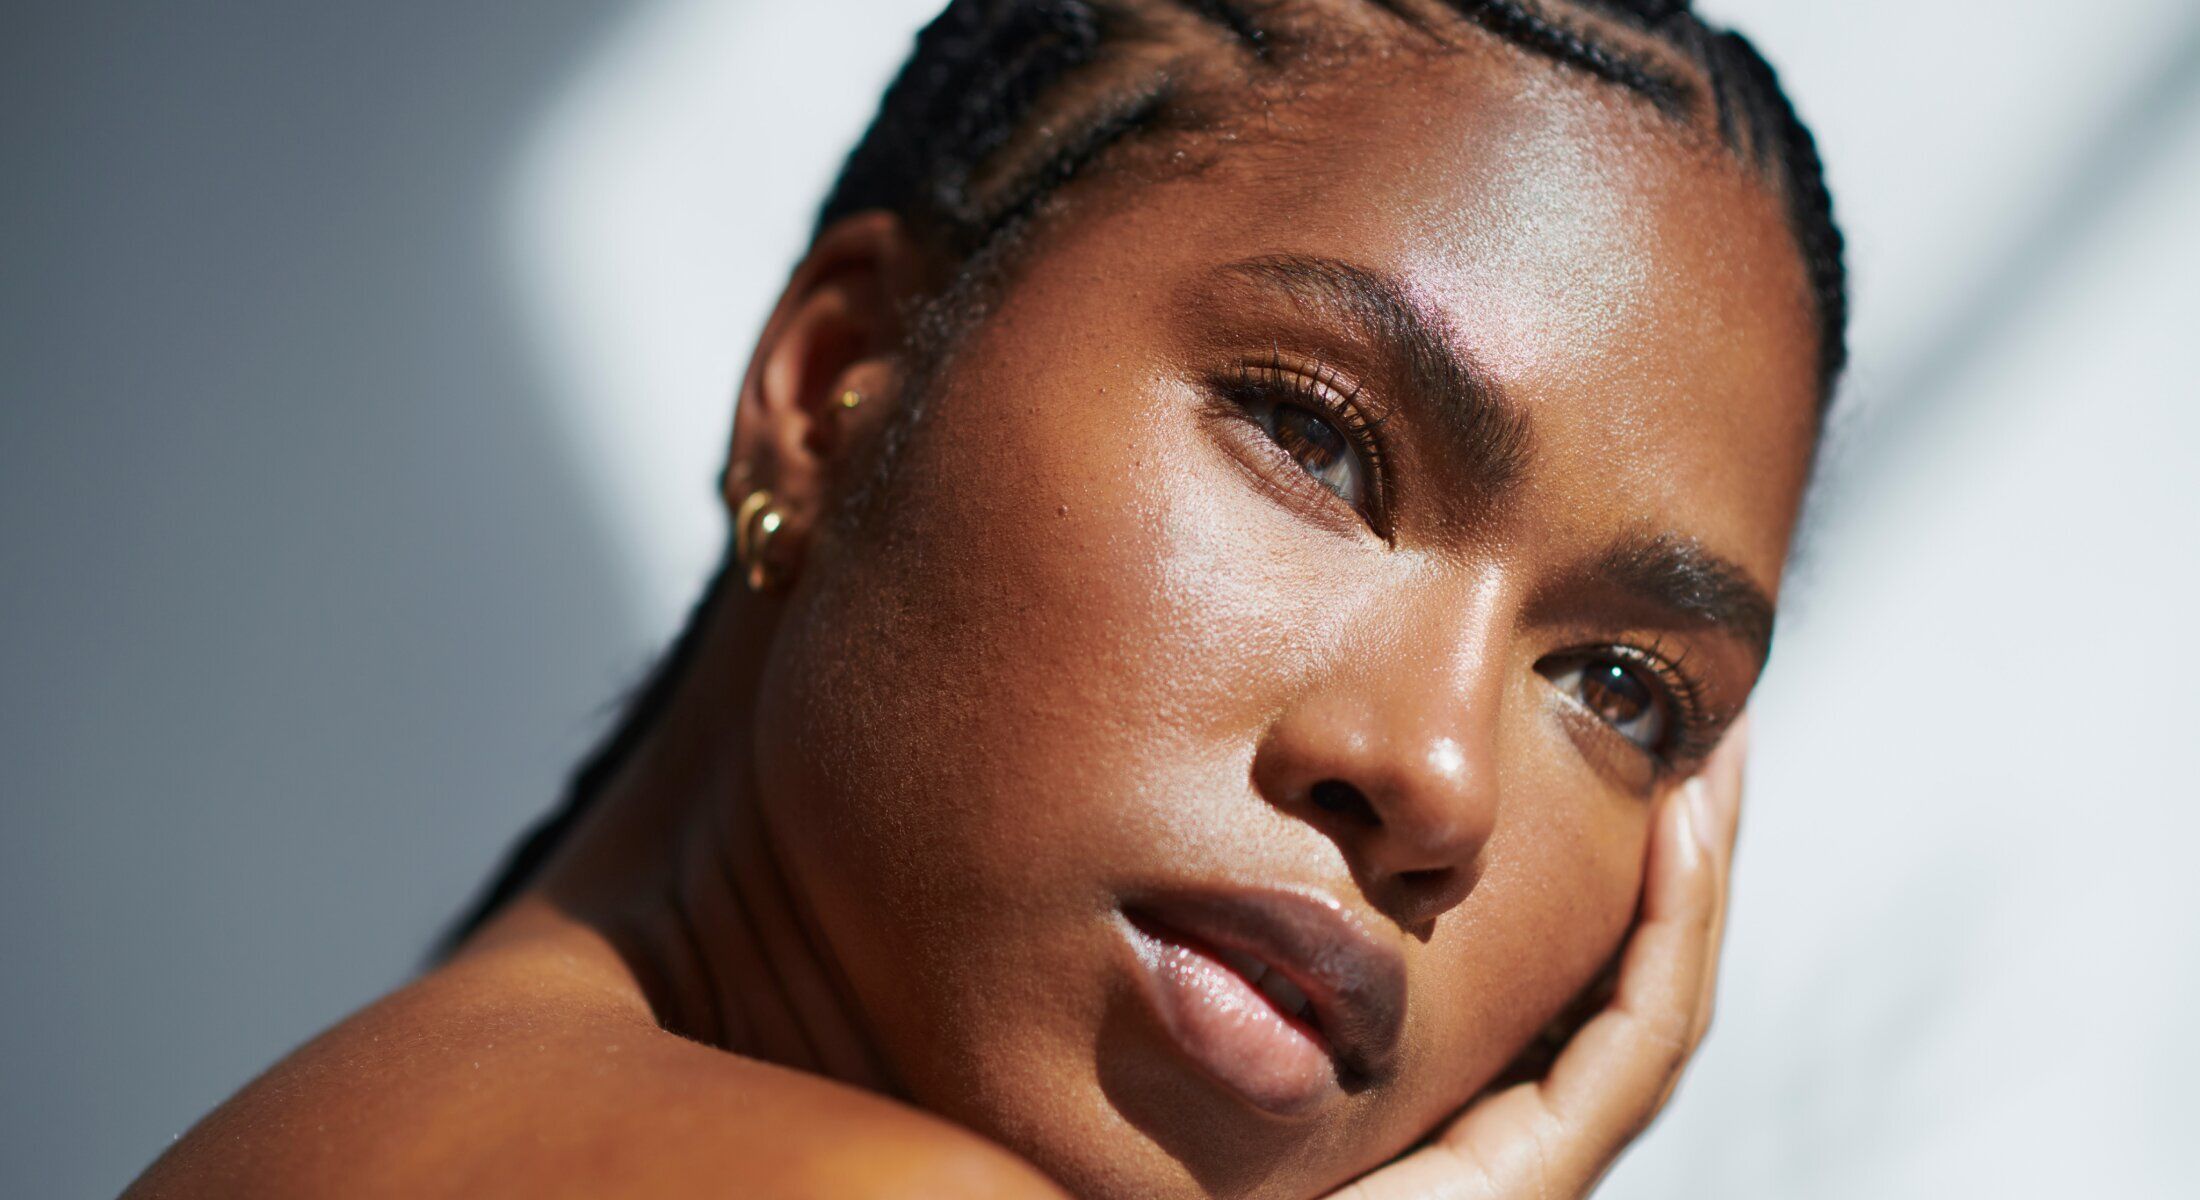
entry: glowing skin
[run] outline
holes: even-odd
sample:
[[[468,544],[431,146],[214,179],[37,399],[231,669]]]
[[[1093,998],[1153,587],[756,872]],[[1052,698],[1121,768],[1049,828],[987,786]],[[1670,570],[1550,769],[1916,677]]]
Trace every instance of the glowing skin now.
[[[1136,1163],[1145,1195],[1197,1185],[1293,1196],[1405,1146],[1489,1078],[1619,945],[1637,894],[1654,779],[1641,757],[1573,716],[1534,664],[1554,650],[1652,629],[1726,712],[1739,706],[1759,667],[1751,647],[1706,631],[1638,625],[1646,613],[1566,584],[1571,566],[1632,531],[1671,531],[1718,548],[1768,589],[1777,579],[1810,449],[1813,357],[1801,280],[1778,208],[1714,146],[1646,145],[1625,103],[1508,99],[1502,81],[1456,69],[1415,84],[1318,96],[1293,109],[1288,164],[1251,145],[1204,172],[1050,235],[995,317],[976,333],[904,466],[885,546],[818,544],[762,687],[786,701],[765,713],[757,745],[768,814],[877,1035],[915,1096],[1075,1177]],[[1289,1122],[1236,1102],[1181,1069],[1115,969],[1111,915],[1125,890],[1219,880],[1321,889],[1388,923],[1411,975],[1407,1047],[1397,1078]],[[1371,356],[1322,320],[1287,319],[1289,304],[1234,305],[1204,282],[1226,264],[1280,254],[1331,257],[1399,277],[1536,422],[1534,468],[1500,510],[1451,467],[1426,403],[1398,396],[1386,421],[1397,528],[1389,545],[1344,509],[1248,483],[1258,442],[1201,403],[1202,375],[1272,346],[1343,370]],[[1330,774],[1403,793],[1380,838],[1330,828],[1290,793]],[[1534,220],[1552,194],[1574,197],[1561,220]]]
[[[786,504],[792,587],[722,605],[671,716],[540,886],[446,969],[332,1034],[212,1123],[289,1125],[314,1111],[295,1081],[425,1027],[456,1062],[503,1036],[489,1133],[568,1127],[550,1099],[587,1089],[604,1146],[651,1146],[650,1170],[790,1195],[844,1158],[875,1193],[966,1168],[1006,1196],[1045,1186],[994,1149],[961,1148],[897,1178],[892,1164],[957,1137],[867,1093],[886,1092],[961,1124],[1087,1195],[1316,1197],[1440,1128],[1598,975],[1644,912],[1622,997],[1680,996],[1667,1042],[1692,1046],[1707,1008],[1738,763],[1693,807],[1678,794],[1756,682],[1762,630],[1714,620],[1638,586],[1658,552],[1708,553],[1767,596],[1777,585],[1813,447],[1816,344],[1801,269],[1777,199],[1707,133],[1680,132],[1642,104],[1492,46],[1307,88],[1203,167],[1156,183],[1100,182],[1041,228],[1003,294],[933,384],[868,518],[843,514],[850,490],[875,477],[882,430],[919,394],[896,355],[899,307],[927,268],[893,221],[862,217],[834,233],[792,283],[743,388],[729,504],[766,485]],[[1329,283],[1349,276],[1387,286],[1526,425],[1511,442],[1469,436]],[[1365,1195],[1513,1195],[1531,1121],[1475,1124],[1447,1168],[1414,1157]],[[1678,1058],[1608,1073],[1612,1112],[1580,1106],[1583,1164],[1537,1185],[1575,1195],[1660,1102]],[[1618,646],[1678,678],[1581,667],[1578,653]]]

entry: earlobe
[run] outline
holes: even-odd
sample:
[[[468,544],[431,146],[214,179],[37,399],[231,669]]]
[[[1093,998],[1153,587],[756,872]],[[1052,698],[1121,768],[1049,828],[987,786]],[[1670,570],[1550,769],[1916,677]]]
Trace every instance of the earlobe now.
[[[844,474],[861,430],[877,421],[893,395],[903,337],[903,316],[919,285],[919,255],[902,222],[889,212],[870,212],[848,218],[827,229],[794,272],[758,341],[739,395],[722,499],[733,516],[737,546],[761,546],[774,567],[764,573],[767,580],[782,579],[821,514],[834,479]],[[751,505],[759,491],[769,495],[759,508]],[[761,528],[768,514],[773,528]]]

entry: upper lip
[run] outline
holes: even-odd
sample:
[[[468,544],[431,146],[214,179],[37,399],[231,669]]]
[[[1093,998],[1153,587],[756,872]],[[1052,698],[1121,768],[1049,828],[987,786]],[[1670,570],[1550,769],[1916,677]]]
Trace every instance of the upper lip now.
[[[1289,890],[1242,890],[1176,891],[1140,896],[1123,906],[1131,920],[1161,926],[1160,932],[1256,958],[1285,977],[1307,997],[1340,1072],[1340,1080],[1353,1087],[1381,1082],[1394,1072],[1405,1013],[1406,978],[1402,955],[1373,936],[1341,905],[1325,896]]]

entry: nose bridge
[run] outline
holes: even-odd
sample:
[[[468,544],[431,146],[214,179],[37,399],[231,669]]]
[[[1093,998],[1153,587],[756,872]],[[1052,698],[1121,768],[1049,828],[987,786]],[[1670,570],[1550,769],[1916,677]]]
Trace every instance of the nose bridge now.
[[[1463,898],[1497,817],[1497,755],[1504,682],[1506,602],[1501,582],[1474,587],[1432,587],[1387,606],[1386,616],[1306,689],[1269,731],[1257,764],[1260,785],[1271,801],[1297,812],[1337,841],[1365,885],[1390,897],[1385,907],[1409,909],[1415,922],[1432,916]]]
[[[1452,865],[1448,860],[1476,854],[1494,822],[1497,737],[1500,728],[1504,656],[1499,589],[1492,586],[1467,594],[1449,588],[1422,598],[1408,610],[1398,634],[1368,656],[1364,677],[1337,680],[1337,700],[1358,713],[1369,734],[1362,769],[1370,803],[1403,845],[1395,848],[1408,858],[1424,857],[1428,868]]]

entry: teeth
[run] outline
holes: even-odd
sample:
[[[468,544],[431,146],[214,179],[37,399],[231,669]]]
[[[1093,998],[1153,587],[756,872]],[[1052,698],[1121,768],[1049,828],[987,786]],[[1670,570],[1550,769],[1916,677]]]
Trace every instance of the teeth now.
[[[1299,1018],[1307,1019],[1311,1006],[1307,997],[1287,979],[1278,973],[1271,972],[1256,983],[1261,991],[1283,1011]]]
[[[1267,965],[1248,955],[1239,952],[1226,950],[1219,953],[1226,964],[1256,986],[1260,986],[1264,978],[1269,977],[1270,971]]]
[[[1284,976],[1252,956],[1232,950],[1219,950],[1218,954],[1222,961],[1256,987],[1282,1011],[1303,1020],[1312,1021],[1310,999]]]

